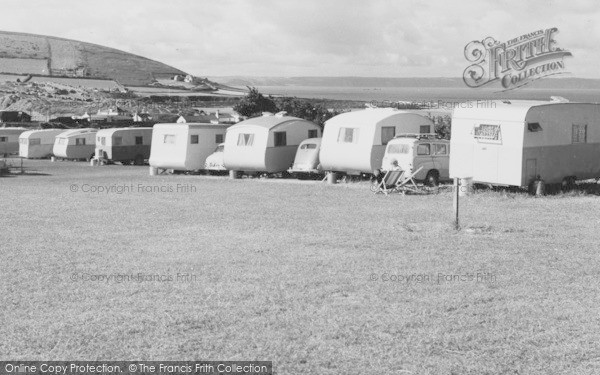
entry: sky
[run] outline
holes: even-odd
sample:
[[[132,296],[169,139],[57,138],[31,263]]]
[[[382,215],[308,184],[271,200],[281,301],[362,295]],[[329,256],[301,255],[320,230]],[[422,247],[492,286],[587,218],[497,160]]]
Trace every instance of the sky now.
[[[557,27],[559,31],[555,37],[558,46],[571,52],[573,56],[565,60],[567,70],[573,78],[600,78],[600,5],[592,0],[555,1],[551,0],[516,1],[496,0],[466,1],[440,0],[419,1],[405,0],[170,0],[101,0],[2,0],[2,30],[55,36],[103,45],[157,60],[197,76],[352,76],[375,77],[461,77],[469,63],[464,56],[465,46],[472,41],[492,37],[502,42],[536,30]]]

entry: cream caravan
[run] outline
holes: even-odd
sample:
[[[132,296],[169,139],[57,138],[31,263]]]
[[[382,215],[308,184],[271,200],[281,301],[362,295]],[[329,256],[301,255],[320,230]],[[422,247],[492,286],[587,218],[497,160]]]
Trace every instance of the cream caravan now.
[[[115,128],[99,130],[96,134],[96,143],[95,154],[98,159],[112,162],[131,163],[137,165],[142,165],[150,156],[153,127],[138,127],[136,128]]]
[[[372,173],[372,171],[381,167],[382,161],[387,143],[397,135],[403,133],[421,133],[425,134],[434,132],[434,124],[430,119],[415,113],[388,108],[370,108],[363,110],[350,112],[337,115],[326,122],[321,146],[320,155],[321,165],[324,171],[344,172],[349,174]]]
[[[484,108],[480,108],[474,103],[454,109],[451,134],[450,177],[461,178],[472,178],[474,182],[496,185],[527,187],[538,176],[548,184],[562,183],[570,184],[576,180],[600,177],[600,104],[533,101],[490,101]]]
[[[44,129],[42,130],[32,130],[23,132],[19,137],[19,156],[25,158],[43,158],[50,157],[53,152],[53,148],[56,136],[64,132],[66,129]]]
[[[95,139],[98,129],[88,128],[82,129],[73,129],[65,131],[56,136],[53,151],[54,156],[65,159],[82,159],[89,160],[93,158],[95,154]]]
[[[151,174],[160,169],[178,171],[198,171],[204,169],[206,158],[214,151],[216,146],[223,142],[226,130],[230,125],[226,124],[176,123],[158,124],[154,125],[152,134],[151,151],[149,162],[151,170]]]
[[[225,168],[235,171],[277,173],[287,171],[292,165],[298,145],[307,138],[319,137],[321,131],[318,125],[303,119],[278,114],[276,115],[265,115],[261,117],[252,118],[232,126],[227,130],[224,153],[224,162]]]
[[[7,128],[0,128],[0,156],[12,154],[15,154],[19,152],[19,136],[27,130],[24,128],[19,128],[9,127]]]

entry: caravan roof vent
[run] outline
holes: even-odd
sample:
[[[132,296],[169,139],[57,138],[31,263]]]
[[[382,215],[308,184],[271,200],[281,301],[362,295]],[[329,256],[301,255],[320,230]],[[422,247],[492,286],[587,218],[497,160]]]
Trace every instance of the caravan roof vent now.
[[[569,101],[569,100],[563,97],[559,96],[551,96],[550,98],[552,102],[568,103]]]
[[[511,100],[503,100],[501,101],[505,104],[513,104],[509,101]]]
[[[265,117],[269,116],[273,116],[273,113],[269,112],[262,112],[262,116]]]
[[[277,117],[282,117],[286,115],[287,115],[287,111],[281,111],[277,113],[274,115]]]

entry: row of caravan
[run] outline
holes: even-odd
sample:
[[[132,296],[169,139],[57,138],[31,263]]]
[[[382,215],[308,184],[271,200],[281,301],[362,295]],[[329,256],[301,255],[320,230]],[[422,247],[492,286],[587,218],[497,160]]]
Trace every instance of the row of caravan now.
[[[386,108],[372,108],[340,114],[328,120],[323,130],[312,122],[282,114],[253,118],[234,125],[214,124],[157,124],[152,128],[45,130],[29,130],[0,127],[0,154],[14,152],[17,133],[19,137],[18,151],[21,157],[38,158],[52,156],[73,159],[90,159],[94,154],[97,158],[141,164],[148,159],[152,175],[160,170],[193,171],[205,169],[219,169],[235,171],[277,173],[286,171],[368,173],[380,168],[386,169],[395,164],[405,170],[417,170],[419,165],[425,165],[416,179],[433,181],[446,178],[471,178],[475,182],[498,185],[527,187],[532,180],[542,179],[547,183],[563,183],[575,180],[600,177],[600,104],[553,101],[497,101],[467,102],[453,109],[450,142],[425,136],[435,131],[433,121],[416,113]]]
[[[228,127],[222,124],[222,128],[209,124],[158,124],[154,126],[151,156],[149,162],[153,174],[161,170],[196,170],[208,168],[219,168],[233,171],[275,173],[288,171],[303,172],[336,171],[350,174],[371,173],[374,169],[381,168],[385,149],[388,142],[401,134],[429,134],[434,132],[434,125],[430,119],[415,113],[390,109],[366,109],[338,115],[328,121],[323,132],[317,125],[309,121],[281,114],[264,116],[250,119]],[[216,161],[216,155],[210,155],[220,142],[224,144],[216,150],[221,162]]]
[[[50,156],[55,156],[63,158],[78,159],[88,159],[93,156],[94,152],[95,136],[96,129],[74,129],[70,130],[60,129],[43,129],[41,130],[30,130],[22,132],[18,140],[19,144],[18,146],[19,156],[25,158],[46,158]]]
[[[392,109],[368,109],[340,114],[327,121],[320,141],[320,129],[311,122],[287,116],[268,116],[251,119],[232,126],[225,130],[222,158],[225,169],[239,171],[281,172],[287,170],[315,169],[318,157],[318,170],[353,174],[368,173],[380,168],[386,169],[393,162],[403,169],[412,171],[425,166],[415,178],[432,182],[446,178],[470,178],[475,182],[496,185],[526,187],[534,180],[541,179],[550,184],[570,184],[574,181],[600,177],[600,104],[566,102],[561,100],[545,101],[507,101],[496,100],[484,102],[466,102],[454,109],[452,116],[451,138],[449,142],[425,136],[435,131],[432,120],[415,113]],[[150,160],[151,168],[190,168],[189,164],[174,165],[164,161],[164,157],[175,150],[173,134],[174,125],[156,125],[153,135],[153,148]],[[313,161],[303,166],[301,159]],[[202,168],[202,161],[198,161],[197,168]],[[194,139],[190,137],[189,141],[192,148]]]
[[[28,130],[21,128],[6,128],[0,129],[0,154],[9,154],[18,153],[20,157],[32,159],[39,158],[46,158],[52,156],[67,159],[82,159],[89,160],[98,156],[114,161],[127,162],[133,162],[140,165],[150,156],[150,144],[152,137],[152,128],[120,128],[99,130],[91,128],[64,130],[66,129],[52,129]]]

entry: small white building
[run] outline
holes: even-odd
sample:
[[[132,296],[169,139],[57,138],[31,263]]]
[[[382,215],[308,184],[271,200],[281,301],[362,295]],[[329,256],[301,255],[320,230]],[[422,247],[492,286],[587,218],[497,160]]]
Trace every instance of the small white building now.
[[[241,171],[274,173],[287,171],[293,163],[298,145],[305,139],[319,137],[321,132],[319,126],[307,120],[278,114],[252,118],[231,126],[227,131],[224,153],[224,165],[228,170]]]
[[[576,179],[584,179],[600,177],[600,105],[596,104],[549,101],[510,101],[469,102],[462,106],[455,108],[452,116],[450,170],[450,178],[471,178],[476,182],[497,185],[526,187],[538,176],[548,184],[572,182]]]
[[[9,127],[5,128],[3,126],[0,130],[0,156],[12,154],[15,154],[19,152],[19,137],[22,133],[26,131],[27,129],[19,127]]]
[[[320,155],[321,165],[324,171],[344,172],[350,174],[370,173],[374,170],[381,167],[386,145],[395,136],[406,133],[429,134],[435,131],[433,123],[430,119],[416,113],[388,108],[368,108],[363,110],[344,113],[329,119],[325,124],[321,146]]]
[[[90,128],[84,128],[82,129],[73,129],[64,131],[56,136],[53,151],[55,157],[67,159],[82,159],[89,160],[95,157],[95,142],[98,129]]]
[[[156,124],[153,128],[151,147],[151,152],[149,162],[151,170],[151,174],[161,169],[179,171],[196,171],[204,169],[206,158],[215,150],[216,146],[224,141],[226,129],[231,125],[220,124],[182,123],[184,124],[173,123],[169,124]]]
[[[99,130],[96,135],[95,157],[101,159],[113,162],[132,163],[138,165],[142,165],[150,156],[153,127],[130,127],[128,128],[115,128]]]
[[[19,156],[25,158],[44,158],[52,156],[55,137],[65,131],[65,129],[43,129],[41,130],[31,130],[23,132],[19,137]]]

